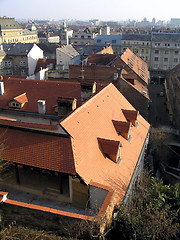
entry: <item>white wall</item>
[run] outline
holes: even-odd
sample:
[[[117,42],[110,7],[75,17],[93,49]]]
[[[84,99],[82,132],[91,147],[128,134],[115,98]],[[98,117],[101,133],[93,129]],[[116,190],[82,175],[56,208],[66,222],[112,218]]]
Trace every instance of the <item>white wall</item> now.
[[[33,74],[34,74],[35,69],[37,64],[37,62],[39,58],[43,58],[43,50],[41,50],[35,43],[32,48],[28,54],[27,56],[28,64],[28,74],[29,76]]]

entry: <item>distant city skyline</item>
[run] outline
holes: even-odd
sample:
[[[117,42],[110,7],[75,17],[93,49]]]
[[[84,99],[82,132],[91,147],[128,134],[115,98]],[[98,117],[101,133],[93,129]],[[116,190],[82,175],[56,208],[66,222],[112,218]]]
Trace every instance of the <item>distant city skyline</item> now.
[[[168,21],[172,18],[180,18],[179,10],[180,8],[180,0],[173,0],[166,2],[163,0],[153,0],[146,2],[143,0],[122,0],[113,0],[109,1],[101,0],[93,0],[85,2],[86,1],[80,0],[73,1],[71,0],[68,1],[54,0],[0,0],[0,16],[14,17],[16,19],[49,19],[53,20],[66,19],[76,19],[81,20],[98,19],[101,21],[126,21],[129,19],[137,21],[142,21],[145,17],[150,22],[154,17],[157,21],[161,20]]]

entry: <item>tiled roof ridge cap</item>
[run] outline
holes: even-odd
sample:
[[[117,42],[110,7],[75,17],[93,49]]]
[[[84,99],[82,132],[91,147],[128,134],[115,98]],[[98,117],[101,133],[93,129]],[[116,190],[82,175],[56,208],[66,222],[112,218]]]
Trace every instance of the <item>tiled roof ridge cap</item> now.
[[[44,129],[55,130],[57,129],[57,125],[39,124],[41,123],[33,123],[18,121],[15,119],[14,119],[3,117],[0,116],[0,125],[14,126],[17,127],[33,128],[38,129]]]

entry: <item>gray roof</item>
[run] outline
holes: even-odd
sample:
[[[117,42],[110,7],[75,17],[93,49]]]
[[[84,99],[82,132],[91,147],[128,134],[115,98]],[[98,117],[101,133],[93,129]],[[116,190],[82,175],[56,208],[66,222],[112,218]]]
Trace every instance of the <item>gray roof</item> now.
[[[27,55],[32,48],[34,44],[32,43],[19,43],[7,44],[3,43],[2,46],[3,44],[3,49],[7,55]]]
[[[22,28],[18,22],[16,22],[14,18],[6,18],[2,17],[4,18],[0,18],[0,26],[1,30],[12,29],[22,29]]]
[[[87,56],[91,53],[97,53],[101,51],[103,51],[101,50],[105,47],[104,46],[92,45],[73,45],[73,46],[79,53],[81,55]]]
[[[122,40],[129,40],[144,41],[151,41],[151,35],[145,34],[122,34]]]
[[[180,33],[166,33],[162,32],[164,33],[152,33],[152,41],[169,41],[180,42]]]
[[[61,52],[62,52],[67,55],[71,57],[74,57],[79,55],[79,54],[76,50],[76,49],[71,46],[73,45],[66,45],[66,46],[59,48],[56,49]]]

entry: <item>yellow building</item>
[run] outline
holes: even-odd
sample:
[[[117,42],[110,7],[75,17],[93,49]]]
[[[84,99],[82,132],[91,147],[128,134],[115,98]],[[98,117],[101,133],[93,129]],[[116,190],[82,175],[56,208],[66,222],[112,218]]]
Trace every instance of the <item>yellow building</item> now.
[[[38,37],[37,30],[32,28],[31,30],[25,29],[22,28],[18,22],[16,22],[14,18],[0,17],[0,44],[3,43],[15,43],[19,42],[26,43],[37,43],[39,42]]]

